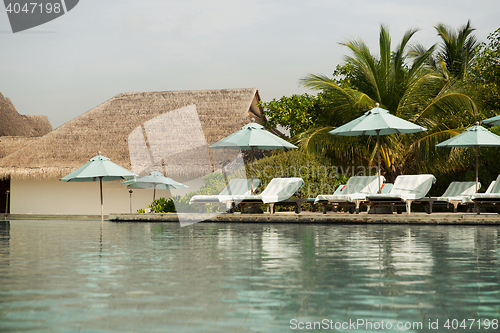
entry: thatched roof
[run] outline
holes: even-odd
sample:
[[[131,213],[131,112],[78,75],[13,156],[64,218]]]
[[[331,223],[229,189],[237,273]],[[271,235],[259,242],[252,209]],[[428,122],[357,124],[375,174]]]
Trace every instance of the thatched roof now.
[[[48,118],[45,116],[23,116],[18,113],[10,99],[5,97],[0,92],[0,136],[16,136],[33,137],[42,136],[53,130]]]
[[[151,171],[139,169],[151,167],[148,163],[162,167],[169,177],[200,175],[208,173],[206,162],[209,151],[206,147],[237,130],[254,118],[259,122],[262,118],[262,110],[258,105],[260,98],[256,88],[248,89],[123,93],[116,96],[54,130],[35,141],[0,160],[0,177],[10,176],[14,178],[59,178],[71,172],[82,165],[99,152],[121,166],[138,173],[143,173]],[[218,163],[216,156],[208,156],[212,165]],[[139,166],[138,158],[146,162]],[[132,160],[135,168],[132,168],[130,151],[132,151]],[[201,128],[202,137],[196,135]],[[198,126],[194,123],[199,119]]]
[[[19,149],[20,149],[38,139],[38,137],[28,137],[8,136],[0,136],[0,159],[14,152]]]
[[[31,127],[31,131],[32,135],[30,136],[42,136],[48,133],[53,130],[52,125],[51,125],[48,117],[47,116],[35,115],[24,115],[22,116],[24,119],[26,124]]]

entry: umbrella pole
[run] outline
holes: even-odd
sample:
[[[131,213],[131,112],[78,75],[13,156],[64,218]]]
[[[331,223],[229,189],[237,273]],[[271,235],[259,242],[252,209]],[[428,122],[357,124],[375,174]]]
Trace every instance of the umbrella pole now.
[[[103,198],[102,181],[102,177],[99,177],[100,181],[100,191],[101,207],[101,220],[103,223]]]
[[[476,146],[476,194],[478,191],[478,154],[479,146]]]
[[[377,193],[381,193],[381,169],[380,151],[380,145],[379,134],[380,130],[377,130],[377,146],[378,164],[378,175],[377,173],[378,181],[378,189]]]
[[[252,145],[251,150],[251,185],[250,183],[251,191],[252,195],[256,194],[254,193],[253,184],[253,164],[254,156],[253,152],[254,148]]]
[[[154,190],[153,201],[155,201],[156,186],[156,184],[154,184],[154,185]]]

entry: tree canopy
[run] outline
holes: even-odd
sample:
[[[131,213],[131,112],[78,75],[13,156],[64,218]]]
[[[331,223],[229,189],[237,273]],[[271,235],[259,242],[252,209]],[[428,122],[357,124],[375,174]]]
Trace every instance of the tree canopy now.
[[[491,111],[497,114],[500,114],[500,28],[487,37],[488,42],[481,43],[475,50],[475,58],[470,70],[466,75],[466,79],[480,94],[484,109]]]
[[[270,125],[278,124],[290,128],[292,139],[313,156],[327,156],[340,165],[354,162],[360,165],[373,165],[375,156],[375,140],[371,137],[338,137],[330,135],[329,131],[358,117],[378,103],[394,115],[425,127],[429,130],[418,134],[392,135],[383,137],[381,141],[382,171],[389,180],[402,173],[432,172],[436,174],[454,172],[468,165],[468,152],[463,149],[449,149],[435,148],[435,144],[461,132],[476,122],[493,115],[492,110],[498,110],[498,75],[499,61],[498,50],[500,30],[488,37],[490,44],[478,43],[471,26],[469,22],[456,30],[439,23],[435,28],[441,42],[426,48],[417,43],[409,44],[419,29],[408,29],[394,49],[388,27],[381,25],[379,36],[379,47],[376,55],[361,39],[354,39],[341,43],[350,51],[344,58],[344,63],[336,66],[332,77],[321,74],[310,74],[300,80],[303,85],[319,92],[317,96],[295,95],[263,104]],[[487,108],[483,106],[481,97],[485,97]]]

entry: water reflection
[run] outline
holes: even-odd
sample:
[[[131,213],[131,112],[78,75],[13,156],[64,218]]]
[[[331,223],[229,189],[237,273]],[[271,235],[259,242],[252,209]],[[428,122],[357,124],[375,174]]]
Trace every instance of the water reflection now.
[[[9,264],[8,257],[10,249],[10,222],[8,221],[0,221],[0,266],[8,265]]]
[[[29,329],[40,331],[78,330],[134,332],[166,331],[205,332],[277,332],[290,331],[290,319],[305,322],[328,320],[339,322],[361,319],[374,321],[424,323],[421,329],[409,329],[404,332],[427,332],[429,320],[444,322],[448,319],[498,318],[500,305],[499,227],[489,226],[328,225],[272,224],[198,224],[183,229],[176,224],[155,224],[52,221],[13,221],[0,224],[0,331],[5,332]],[[355,332],[372,331],[365,328],[358,328]]]

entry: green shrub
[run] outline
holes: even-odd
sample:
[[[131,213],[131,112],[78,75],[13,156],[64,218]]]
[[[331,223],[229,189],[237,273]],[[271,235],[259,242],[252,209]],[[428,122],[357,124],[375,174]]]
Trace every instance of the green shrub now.
[[[262,183],[261,189],[265,188],[273,178],[301,177],[304,181],[305,185],[298,190],[294,196],[300,198],[308,198],[315,197],[320,194],[332,194],[337,186],[346,182],[350,173],[343,174],[343,169],[334,166],[326,159],[322,160],[315,158],[310,158],[304,150],[297,149],[286,151],[279,151],[272,155],[261,159],[253,163],[253,176],[260,179]],[[247,177],[250,178],[250,171],[251,165],[247,165]]]
[[[163,197],[154,200],[149,207],[153,209],[156,213],[165,213],[176,212],[175,202],[171,199],[167,199]]]

